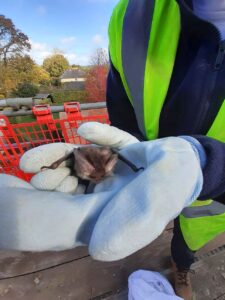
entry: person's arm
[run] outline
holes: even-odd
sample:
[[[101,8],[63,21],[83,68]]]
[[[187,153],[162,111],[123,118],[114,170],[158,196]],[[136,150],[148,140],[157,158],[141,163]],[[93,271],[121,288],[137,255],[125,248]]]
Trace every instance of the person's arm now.
[[[225,144],[214,139],[202,135],[192,135],[202,146],[206,157],[203,169],[204,184],[199,199],[203,200],[212,199],[221,202],[225,204]],[[108,77],[107,88],[107,106],[110,120],[112,125],[128,132],[135,136],[140,140],[145,140],[138,128],[137,122],[133,108],[126,94],[119,74],[112,64],[110,70]]]
[[[108,76],[107,83],[106,100],[109,117],[112,126],[114,126],[131,134],[141,140],[145,140],[139,129],[134,111],[134,110],[126,93],[121,80],[120,75],[111,62],[110,65],[110,70]]]
[[[202,200],[213,199],[217,201],[221,202],[225,204],[225,144],[212,138],[207,137],[198,135],[199,136],[192,136],[199,141],[203,148],[206,154],[205,158],[205,163],[203,169],[203,175],[204,181],[202,190],[199,199]]]

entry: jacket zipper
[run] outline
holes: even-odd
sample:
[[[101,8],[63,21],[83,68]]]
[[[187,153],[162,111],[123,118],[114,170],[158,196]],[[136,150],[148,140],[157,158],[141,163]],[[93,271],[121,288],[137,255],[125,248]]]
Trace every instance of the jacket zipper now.
[[[212,75],[208,82],[208,88],[209,86],[208,92],[209,90],[211,94],[210,98],[214,96],[213,95],[215,88],[218,74],[224,62],[225,56],[225,40],[220,40],[218,46],[218,50],[216,58],[214,64],[214,73],[212,70]],[[212,121],[210,117],[210,113],[215,104],[215,99],[210,99],[208,103],[205,103],[205,107],[201,120],[203,120],[199,122],[200,128],[199,126],[197,132],[202,132],[202,134],[207,134],[207,132],[211,126],[212,125]]]
[[[221,42],[220,40],[219,47],[216,59],[214,66],[214,69],[217,70],[221,69],[221,67],[223,63],[225,55],[225,40],[222,40]]]

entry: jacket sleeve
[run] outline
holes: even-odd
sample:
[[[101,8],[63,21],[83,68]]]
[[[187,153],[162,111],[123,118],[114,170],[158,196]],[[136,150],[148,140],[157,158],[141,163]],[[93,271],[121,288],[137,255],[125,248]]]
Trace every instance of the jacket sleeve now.
[[[203,169],[203,175],[204,181],[202,190],[199,199],[202,200],[213,199],[217,201],[225,204],[225,144],[215,139],[204,136],[197,135],[193,138],[197,139],[202,146],[205,152],[205,161]]]
[[[114,126],[128,132],[136,137],[141,140],[145,140],[139,129],[137,121],[134,110],[126,93],[121,80],[120,75],[111,62],[110,65],[110,70],[108,76],[107,82],[106,99],[107,107],[110,121],[112,126]]]
[[[204,184],[199,198],[201,200],[213,199],[217,201],[225,204],[225,144],[214,139],[201,135],[193,135],[192,137],[196,139],[201,145],[205,153],[205,161],[203,171]],[[140,140],[145,140],[139,129],[133,108],[127,96],[119,74],[112,64],[111,65],[107,82],[107,106],[111,125],[115,126],[132,134]]]

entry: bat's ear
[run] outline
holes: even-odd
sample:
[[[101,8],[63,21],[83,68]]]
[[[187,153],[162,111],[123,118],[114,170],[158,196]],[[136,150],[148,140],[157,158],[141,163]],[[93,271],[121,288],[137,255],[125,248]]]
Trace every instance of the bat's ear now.
[[[74,152],[75,162],[76,170],[78,174],[77,173],[78,177],[80,174],[79,174],[80,172],[86,176],[89,176],[95,169],[93,165],[89,162],[85,156],[85,154],[80,151],[80,148],[76,148],[78,149],[74,149],[73,154]]]
[[[105,172],[108,173],[112,172],[118,160],[118,156],[117,154],[113,154],[107,163],[105,167]]]

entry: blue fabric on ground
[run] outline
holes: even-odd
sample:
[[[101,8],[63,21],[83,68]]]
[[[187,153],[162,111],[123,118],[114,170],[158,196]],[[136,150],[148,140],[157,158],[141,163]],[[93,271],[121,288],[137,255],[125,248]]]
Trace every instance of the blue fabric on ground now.
[[[166,278],[161,275],[160,273],[156,272],[142,270],[138,270],[130,275],[128,281],[128,289],[129,287],[128,296],[128,300],[181,300],[184,298],[177,297],[171,285]]]

